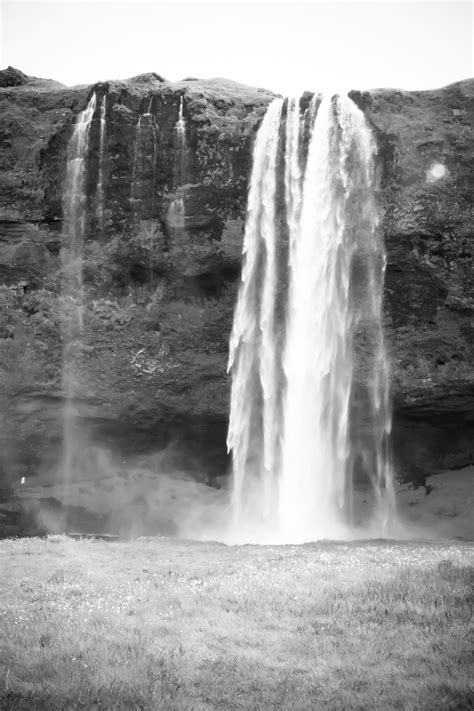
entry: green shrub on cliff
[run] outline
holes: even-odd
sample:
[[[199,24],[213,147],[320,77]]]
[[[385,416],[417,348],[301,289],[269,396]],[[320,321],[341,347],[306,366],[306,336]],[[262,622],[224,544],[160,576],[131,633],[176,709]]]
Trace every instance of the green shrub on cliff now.
[[[153,273],[164,273],[169,267],[169,259],[165,252],[165,237],[156,222],[143,220],[133,232],[112,236],[105,244],[97,241],[90,241],[85,245],[83,268],[85,281],[98,288],[126,287],[136,281],[151,282]]]

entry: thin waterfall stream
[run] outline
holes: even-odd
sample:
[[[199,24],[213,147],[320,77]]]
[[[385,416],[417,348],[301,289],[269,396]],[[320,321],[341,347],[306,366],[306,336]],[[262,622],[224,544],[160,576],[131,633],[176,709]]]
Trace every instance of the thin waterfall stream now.
[[[63,200],[63,211],[66,228],[66,241],[61,253],[63,277],[62,296],[63,307],[62,313],[63,358],[62,381],[64,395],[63,424],[63,446],[61,463],[62,477],[66,483],[70,481],[81,457],[81,438],[78,427],[75,400],[78,390],[79,367],[82,351],[84,294],[83,277],[83,253],[87,205],[85,187],[90,131],[97,103],[96,95],[94,92],[85,110],[79,114],[68,146],[68,151],[65,186]]]
[[[133,210],[140,218],[149,211],[153,214],[156,188],[155,184],[156,178],[157,145],[158,141],[158,129],[155,118],[152,112],[153,96],[149,100],[147,111],[140,115],[136,126],[132,175],[130,194]],[[148,201],[148,211],[144,206]]]
[[[96,210],[99,230],[102,235],[104,229],[104,170],[106,154],[106,108],[107,97],[105,94],[102,98],[100,106],[100,126],[99,149],[99,164],[97,190],[97,208]]]
[[[172,184],[174,196],[169,205],[168,218],[175,239],[180,240],[182,237],[185,225],[185,207],[186,187],[185,182],[186,178],[187,156],[186,125],[186,120],[184,116],[184,99],[182,94],[179,98],[178,114],[174,127],[174,139],[173,143],[175,154],[173,167]]]
[[[185,174],[186,142],[186,122],[184,116],[184,100],[181,94],[180,99],[178,117],[175,128],[177,139],[177,158],[175,162],[175,169],[174,182],[175,186],[179,186],[183,185]]]

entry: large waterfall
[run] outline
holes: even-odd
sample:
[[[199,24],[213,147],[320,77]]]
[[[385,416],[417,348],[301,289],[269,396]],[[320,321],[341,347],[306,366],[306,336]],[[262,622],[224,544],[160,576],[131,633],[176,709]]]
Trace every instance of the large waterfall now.
[[[305,111],[303,99],[275,100],[268,109],[256,138],[245,234],[243,271],[230,343],[229,369],[233,373],[228,444],[233,460],[233,537],[241,540],[299,542],[325,538],[347,538],[362,530],[355,505],[356,486],[361,486],[371,500],[369,523],[365,514],[364,533],[385,535],[392,507],[392,482],[388,445],[391,422],[388,371],[382,328],[382,298],[385,258],[374,199],[376,146],[363,114],[347,96],[315,96]]]
[[[62,268],[63,272],[62,303],[63,369],[62,374],[65,403],[63,413],[63,451],[61,464],[62,476],[66,482],[70,480],[81,456],[81,438],[77,423],[75,400],[78,389],[78,381],[82,347],[84,291],[83,286],[83,250],[87,209],[85,184],[87,172],[87,160],[90,130],[97,102],[94,92],[85,110],[78,115],[72,136],[68,145],[67,167],[63,201],[63,210],[66,229],[66,240],[62,252]]]

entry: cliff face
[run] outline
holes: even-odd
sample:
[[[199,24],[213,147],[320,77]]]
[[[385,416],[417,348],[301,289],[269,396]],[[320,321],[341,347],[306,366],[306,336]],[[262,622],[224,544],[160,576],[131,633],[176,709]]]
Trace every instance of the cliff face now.
[[[471,125],[474,113],[474,81],[449,86],[438,91],[413,92],[379,91],[361,99],[368,118],[377,132],[383,171],[379,201],[382,211],[382,224],[388,256],[385,291],[386,331],[392,367],[394,407],[394,447],[399,470],[414,475],[449,467],[463,466],[472,461],[474,425],[474,346],[473,207],[472,158],[474,147]]]
[[[84,342],[79,355],[77,413],[92,437],[126,453],[173,442],[188,465],[218,475],[226,469],[225,438],[230,385],[226,372],[228,341],[239,278],[246,199],[254,136],[273,94],[222,80],[166,82],[153,73],[130,80],[69,89],[19,76],[15,82],[11,72],[0,85],[0,304],[0,376],[4,477],[17,477],[53,466],[61,434],[61,293],[62,198],[68,143],[75,118],[95,90],[99,106],[105,97],[106,129],[101,150],[99,112],[92,123],[86,185],[87,216],[84,267],[86,297]],[[380,188],[378,198],[388,255],[385,295],[387,344],[392,364],[394,411],[394,450],[399,476],[415,478],[438,469],[465,465],[473,460],[474,386],[474,304],[472,202],[469,165],[474,150],[471,127],[474,105],[474,82],[468,81],[435,91],[409,93],[389,90],[350,94],[372,125],[379,147]],[[185,125],[184,145],[176,128],[181,106]]]

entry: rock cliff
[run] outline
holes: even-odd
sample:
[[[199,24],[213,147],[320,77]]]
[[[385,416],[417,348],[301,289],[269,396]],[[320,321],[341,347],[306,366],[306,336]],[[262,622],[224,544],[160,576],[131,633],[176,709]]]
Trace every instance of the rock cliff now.
[[[92,123],[86,185],[87,218],[84,269],[86,297],[84,341],[79,356],[77,413],[92,438],[126,454],[173,444],[185,467],[216,477],[227,469],[225,441],[230,385],[226,370],[228,342],[239,277],[246,199],[255,133],[273,94],[224,80],[168,82],[154,72],[128,80],[68,88],[51,81],[30,78],[10,67],[0,74],[0,399],[3,481],[46,470],[55,463],[61,434],[61,246],[63,237],[62,200],[67,148],[75,117],[95,91],[106,112],[105,146],[101,148],[99,113]],[[436,91],[405,92],[390,89],[350,93],[373,127],[379,149],[380,186],[377,194],[388,257],[385,291],[385,328],[391,362],[394,409],[394,453],[398,477],[417,479],[440,469],[462,467],[474,460],[474,308],[472,184],[474,81],[464,81]],[[181,106],[185,129],[185,144],[180,140],[176,128]]]

